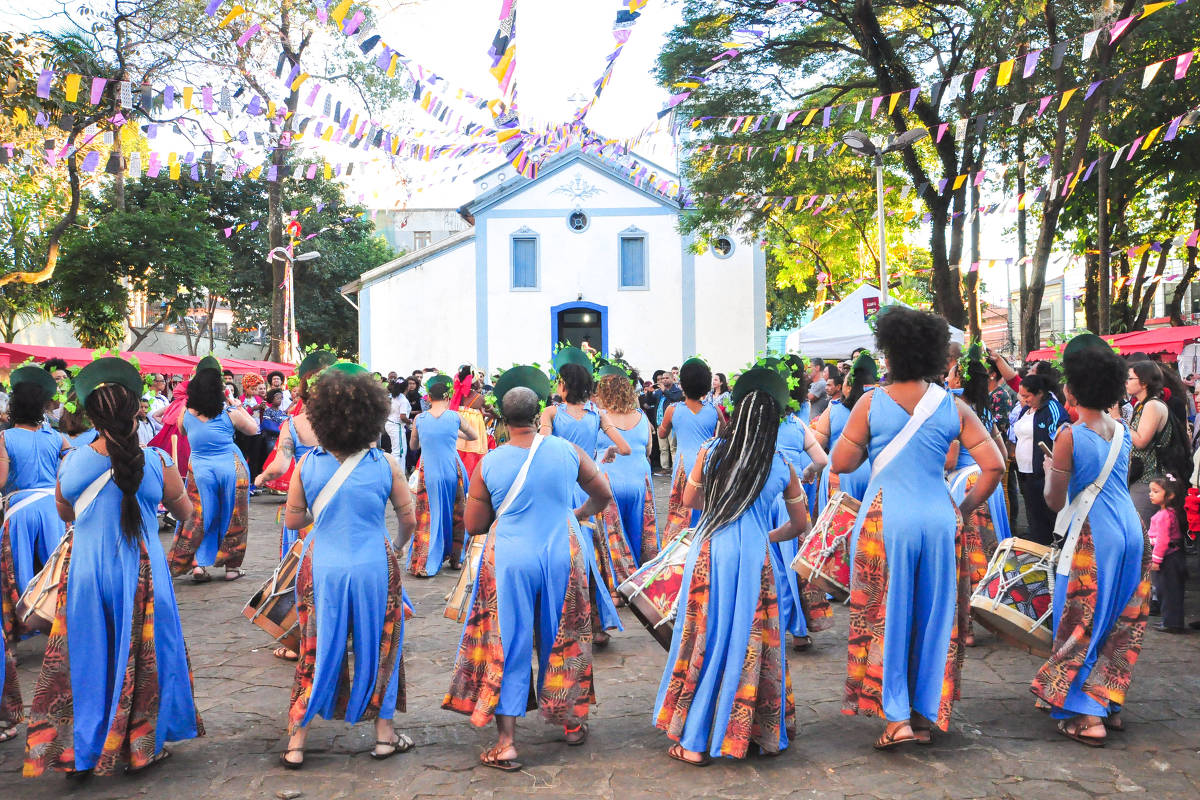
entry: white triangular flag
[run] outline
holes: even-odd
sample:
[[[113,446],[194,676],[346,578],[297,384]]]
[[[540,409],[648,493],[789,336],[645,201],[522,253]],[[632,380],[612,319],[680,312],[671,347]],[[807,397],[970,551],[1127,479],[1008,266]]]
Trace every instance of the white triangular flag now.
[[[1128,145],[1122,145],[1116,152],[1110,165],[1110,169],[1111,168],[1115,167],[1122,156]]]
[[[1028,103],[1026,102],[1015,105],[1011,124],[1016,125],[1020,120]]]
[[[856,105],[854,120],[856,123],[860,119],[864,106],[866,100],[859,100]]]
[[[1145,68],[1142,81],[1141,88],[1147,88],[1163,65],[1164,62],[1161,61],[1150,65]]]
[[[964,119],[961,119],[956,122],[955,133],[955,141],[961,144],[965,139],[968,124],[968,120]]]
[[[1082,50],[1082,58],[1085,60],[1089,58],[1098,38],[1100,31],[1094,30],[1083,35]]]

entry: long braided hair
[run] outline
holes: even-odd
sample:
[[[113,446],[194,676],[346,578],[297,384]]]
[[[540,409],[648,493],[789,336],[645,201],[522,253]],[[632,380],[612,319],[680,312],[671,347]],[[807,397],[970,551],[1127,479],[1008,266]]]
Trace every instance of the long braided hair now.
[[[847,410],[852,409],[855,404],[864,394],[866,386],[878,384],[878,370],[876,362],[868,352],[864,351],[855,360],[850,371],[850,389],[844,393],[842,404]]]
[[[140,409],[140,398],[124,386],[109,384],[97,388],[86,398],[85,409],[88,417],[106,443],[113,473],[113,482],[123,493],[120,519],[122,532],[127,541],[136,541],[143,531],[143,520],[137,494],[143,478],[145,457],[137,436],[137,415]]]
[[[767,479],[774,456],[782,410],[769,392],[755,389],[742,397],[737,404],[730,424],[717,441],[705,468],[704,513],[698,534],[706,536],[737,519],[756,501]]]

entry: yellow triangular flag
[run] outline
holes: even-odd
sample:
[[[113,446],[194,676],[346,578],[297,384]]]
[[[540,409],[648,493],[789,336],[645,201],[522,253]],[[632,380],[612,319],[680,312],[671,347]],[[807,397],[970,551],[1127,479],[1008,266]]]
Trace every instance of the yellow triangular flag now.
[[[329,18],[333,20],[340,28],[351,6],[351,0],[342,0],[329,14]]]
[[[1148,149],[1155,140],[1159,132],[1163,127],[1160,125],[1149,133],[1145,138],[1141,146],[1142,150]]]
[[[169,178],[172,180],[178,180],[180,176],[181,166],[179,162],[170,163],[169,170]]]
[[[194,89],[189,86],[183,88],[183,102],[185,110],[190,110],[192,106],[192,100]]]
[[[897,104],[900,95],[899,91],[890,95],[889,99],[889,103],[888,112],[889,115],[893,113]]]
[[[1164,8],[1176,4],[1174,0],[1168,0],[1165,2],[1158,2],[1145,5],[1142,13],[1138,19],[1143,19]]]
[[[327,161],[323,166],[323,175],[326,180],[330,180],[333,174],[331,165]]]
[[[956,190],[960,189],[968,176],[967,174],[957,176],[953,185],[953,190],[958,191]]]
[[[809,125],[815,116],[819,109],[817,108],[812,108],[807,114],[802,122],[802,126],[806,126]]]
[[[227,27],[230,23],[238,17],[246,12],[246,9],[240,4],[234,6],[218,25],[219,28]]]
[[[1078,88],[1073,88],[1064,92],[1057,110],[1060,112],[1066,107],[1073,94],[1077,92]]]
[[[68,102],[76,102],[80,85],[81,76],[78,74],[67,74],[64,84],[64,89],[65,97]]]

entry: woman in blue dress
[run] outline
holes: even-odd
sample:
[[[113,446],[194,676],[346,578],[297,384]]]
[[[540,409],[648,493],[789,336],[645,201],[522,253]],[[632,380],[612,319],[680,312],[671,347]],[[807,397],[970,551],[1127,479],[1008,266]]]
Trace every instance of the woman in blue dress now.
[[[605,515],[610,537],[620,535],[631,558],[629,563],[634,570],[658,554],[659,547],[649,458],[651,429],[650,422],[638,405],[636,392],[628,375],[617,365],[601,367],[597,400],[610,422],[630,448],[630,455],[617,455],[612,461],[600,463],[600,468],[608,478],[614,501]],[[599,431],[596,454],[607,452],[617,445],[606,431]],[[618,585],[629,577],[632,570],[624,571],[614,558],[614,582]]]
[[[856,358],[842,385],[850,383],[840,399],[831,400],[826,409],[814,424],[814,431],[820,444],[832,453],[856,402],[866,393],[874,389],[878,381],[878,371],[876,362],[869,352],[863,351]],[[834,473],[831,469],[824,470],[819,483],[817,503],[817,514],[823,511],[831,496],[840,491],[862,503],[870,476],[870,461],[864,461],[854,472],[845,474]]]
[[[1068,505],[1070,523],[1059,559],[1053,599],[1054,637],[1051,654],[1032,682],[1032,693],[1050,705],[1060,734],[1093,747],[1104,745],[1108,730],[1125,730],[1121,712],[1146,627],[1149,601],[1149,563],[1151,552],[1127,484],[1131,435],[1109,412],[1123,399],[1126,371],[1124,361],[1100,338],[1086,333],[1068,343],[1063,356],[1068,402],[1079,411],[1079,421],[1059,431],[1047,476],[1045,498],[1050,508],[1057,511]],[[1106,464],[1112,460],[1108,476],[1101,482]]]
[[[786,380],[776,369],[759,367],[738,376],[732,392],[733,418],[723,435],[701,450],[686,481],[685,503],[703,512],[685,563],[678,613],[654,711],[654,724],[676,742],[667,752],[673,758],[695,766],[706,766],[714,756],[745,757],[752,746],[766,755],[784,751],[795,730],[795,711],[785,652],[770,543],[796,537],[808,529],[807,498],[793,469],[775,447],[778,429],[789,400]],[[789,517],[780,527],[773,524],[773,505],[782,493]]]
[[[133,366],[121,358],[101,358],[82,368],[75,381],[79,398],[100,435],[91,445],[71,451],[63,461],[55,497],[58,513],[75,526],[65,544],[65,566],[59,583],[56,610],[32,701],[28,730],[24,775],[34,777],[49,769],[105,775],[143,769],[170,756],[164,744],[205,734],[194,700],[190,667],[167,561],[158,537],[157,509],[161,501],[176,518],[187,519],[192,507],[177,469],[165,451],[139,446],[135,422],[140,406],[141,377]]]
[[[7,644],[5,635],[0,630],[0,744],[14,739],[18,733],[18,726],[23,719],[24,713],[15,660],[11,647]]]
[[[289,487],[285,523],[297,531],[311,522],[296,580],[297,615],[301,640],[289,710],[289,740],[279,762],[288,770],[302,767],[309,723],[318,716],[354,723],[363,720],[375,720],[375,745],[370,754],[373,759],[385,759],[413,748],[412,739],[393,730],[394,711],[406,709],[403,659],[404,613],[400,564],[397,556],[415,527],[414,503],[401,465],[373,445],[382,434],[391,403],[385,389],[364,367],[343,362],[331,366],[319,379],[305,408],[321,446],[301,459]],[[389,500],[396,513],[399,539],[391,542],[384,515]],[[353,677],[348,673],[352,653]]]
[[[587,740],[589,705],[595,701],[592,670],[592,631],[586,555],[590,545],[579,533],[579,522],[603,510],[611,500],[608,484],[591,458],[581,448],[561,438],[537,433],[536,418],[550,388],[548,378],[534,367],[512,367],[497,380],[494,388],[510,433],[509,442],[485,455],[470,489],[465,521],[470,535],[487,535],[451,682],[441,707],[467,715],[474,726],[487,726],[494,718],[498,741],[480,755],[481,764],[508,772],[521,769],[515,744],[516,719],[536,707],[545,722],[563,727],[567,745],[580,746]],[[536,653],[539,674],[533,683],[531,665]],[[576,506],[580,491],[587,500]]]
[[[999,541],[1011,537],[1002,481],[984,503],[975,508],[971,515],[963,519],[963,542],[970,586],[972,590],[983,580]],[[947,380],[951,392],[961,397],[978,417],[999,448],[1003,448],[1003,442],[998,437],[991,408],[987,365],[984,360],[982,344],[973,341],[959,360],[951,365]],[[952,499],[958,504],[980,476],[978,465],[970,453],[952,444],[951,457],[956,460],[947,477]],[[975,644],[972,625],[968,624],[963,641],[969,647]]]
[[[457,412],[449,409],[448,394],[453,383],[449,376],[437,375],[429,380],[426,386],[430,400],[430,408],[415,417],[409,448],[421,450],[421,457],[413,477],[417,524],[409,555],[408,570],[413,576],[430,577],[438,573],[444,561],[449,557],[451,569],[460,569],[463,550],[463,506],[470,478],[458,451],[458,439],[473,441],[476,435],[467,421]]]
[[[673,433],[676,439],[676,463],[668,501],[667,520],[661,538],[663,542],[670,542],[685,529],[696,525],[701,514],[698,510],[688,508],[683,500],[686,478],[693,470],[700,448],[716,434],[719,416],[715,407],[703,400],[711,389],[712,374],[708,365],[701,358],[693,357],[684,362],[679,371],[679,381],[685,400],[671,404],[665,411],[657,432],[660,440],[665,440]]]
[[[555,365],[559,379],[558,390],[565,402],[547,408],[541,413],[539,430],[542,436],[553,435],[579,447],[590,458],[594,457],[602,462],[609,462],[619,455],[631,455],[631,448],[604,413],[597,410],[590,400],[594,385],[589,358],[577,348],[564,348],[555,353]],[[607,629],[622,629],[615,605],[616,582],[614,578],[613,562],[632,559],[623,537],[615,537],[610,541],[602,513],[597,513],[593,518],[583,521],[581,535],[591,542],[584,542],[591,580],[594,642],[597,647],[605,647],[610,639]],[[602,455],[598,453],[599,436],[603,431],[614,444],[606,449]],[[576,507],[586,503],[586,492],[581,488],[575,490],[574,503]],[[617,553],[612,552],[614,546],[619,549]]]
[[[827,455],[821,448],[813,430],[799,415],[798,410],[802,405],[807,409],[808,385],[806,367],[798,357],[794,366],[790,362],[780,368],[788,370],[793,378],[789,391],[789,406],[778,430],[776,448],[796,473],[808,499],[806,504],[811,516],[817,475],[823,472],[827,462]],[[770,547],[778,593],[782,628],[793,636],[793,648],[798,651],[808,649],[812,643],[806,611],[810,599],[804,595],[805,586],[791,566],[799,550],[799,539],[791,538],[786,540],[772,542]],[[788,522],[790,510],[781,494],[776,501],[773,513],[773,526],[778,527]]]
[[[203,583],[212,580],[205,567],[223,567],[225,580],[236,580],[245,574],[241,567],[246,551],[250,477],[248,466],[234,439],[235,430],[247,435],[257,435],[258,424],[249,413],[225,394],[219,362],[210,355],[201,360],[193,377],[187,384],[187,404],[181,420],[180,432],[187,438],[190,449],[190,463],[187,473],[187,491],[194,507],[193,516],[179,521],[169,559],[173,575],[180,576],[190,569],[192,582]]]
[[[45,563],[64,535],[65,525],[56,512],[54,502],[54,486],[61,456],[71,448],[66,438],[45,424],[45,407],[58,390],[52,376],[40,367],[26,366],[13,371],[9,415],[13,427],[0,433],[0,486],[4,487],[5,511],[0,551],[7,550],[12,560],[0,555],[0,593],[14,592],[19,596]]]
[[[875,340],[887,359],[891,382],[858,399],[833,452],[831,467],[837,473],[854,472],[869,454],[873,473],[854,529],[847,678],[842,712],[884,717],[888,723],[874,746],[882,750],[912,742],[931,742],[933,726],[946,730],[958,687],[968,594],[961,556],[960,514],[967,515],[991,494],[1004,471],[1001,455],[981,423],[967,405],[925,378],[943,375],[948,358],[949,330],[941,317],[900,306],[889,306],[877,316]],[[977,459],[982,475],[956,509],[943,477],[950,446],[956,440]]]

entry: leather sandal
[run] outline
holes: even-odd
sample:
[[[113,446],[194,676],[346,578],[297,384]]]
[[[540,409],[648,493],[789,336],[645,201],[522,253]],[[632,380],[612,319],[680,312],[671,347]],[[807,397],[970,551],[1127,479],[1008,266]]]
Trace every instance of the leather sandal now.
[[[568,746],[577,747],[586,744],[590,730],[587,723],[581,723],[578,727],[572,728],[564,727],[565,740]],[[574,734],[578,734],[583,733],[578,739],[565,738]]]
[[[493,747],[481,754],[480,761],[483,766],[494,768],[504,772],[512,772],[519,771],[523,766],[521,763],[511,759],[502,759],[498,758],[499,753],[510,748],[512,745],[504,747]]]
[[[697,767],[708,767],[712,762],[712,758],[708,754],[704,754],[702,759],[698,761],[690,759],[685,755],[683,747],[679,744],[673,744],[668,751],[668,756],[675,760],[680,761],[690,766]]]
[[[299,762],[290,760],[286,757],[292,753],[305,753],[303,748],[286,749],[279,757],[280,764],[286,769],[295,771],[302,769],[305,763],[303,757]]]
[[[385,753],[379,753],[372,750],[369,755],[373,760],[385,760],[395,755],[405,753],[413,749],[415,745],[412,739],[405,734],[396,732],[396,738],[391,741],[382,741],[376,740],[375,747],[389,747],[392,749]]]
[[[873,745],[876,750],[890,750],[904,744],[915,742],[916,738],[911,734],[911,725],[897,725],[890,734],[885,726],[884,731]],[[909,727],[910,733],[908,736],[897,736],[896,733],[905,727]]]
[[[1079,717],[1061,721],[1055,727],[1060,734],[1089,747],[1097,748],[1106,746],[1106,737],[1101,737],[1084,735],[1082,731],[1099,726],[1103,727],[1103,723],[1084,724]]]

